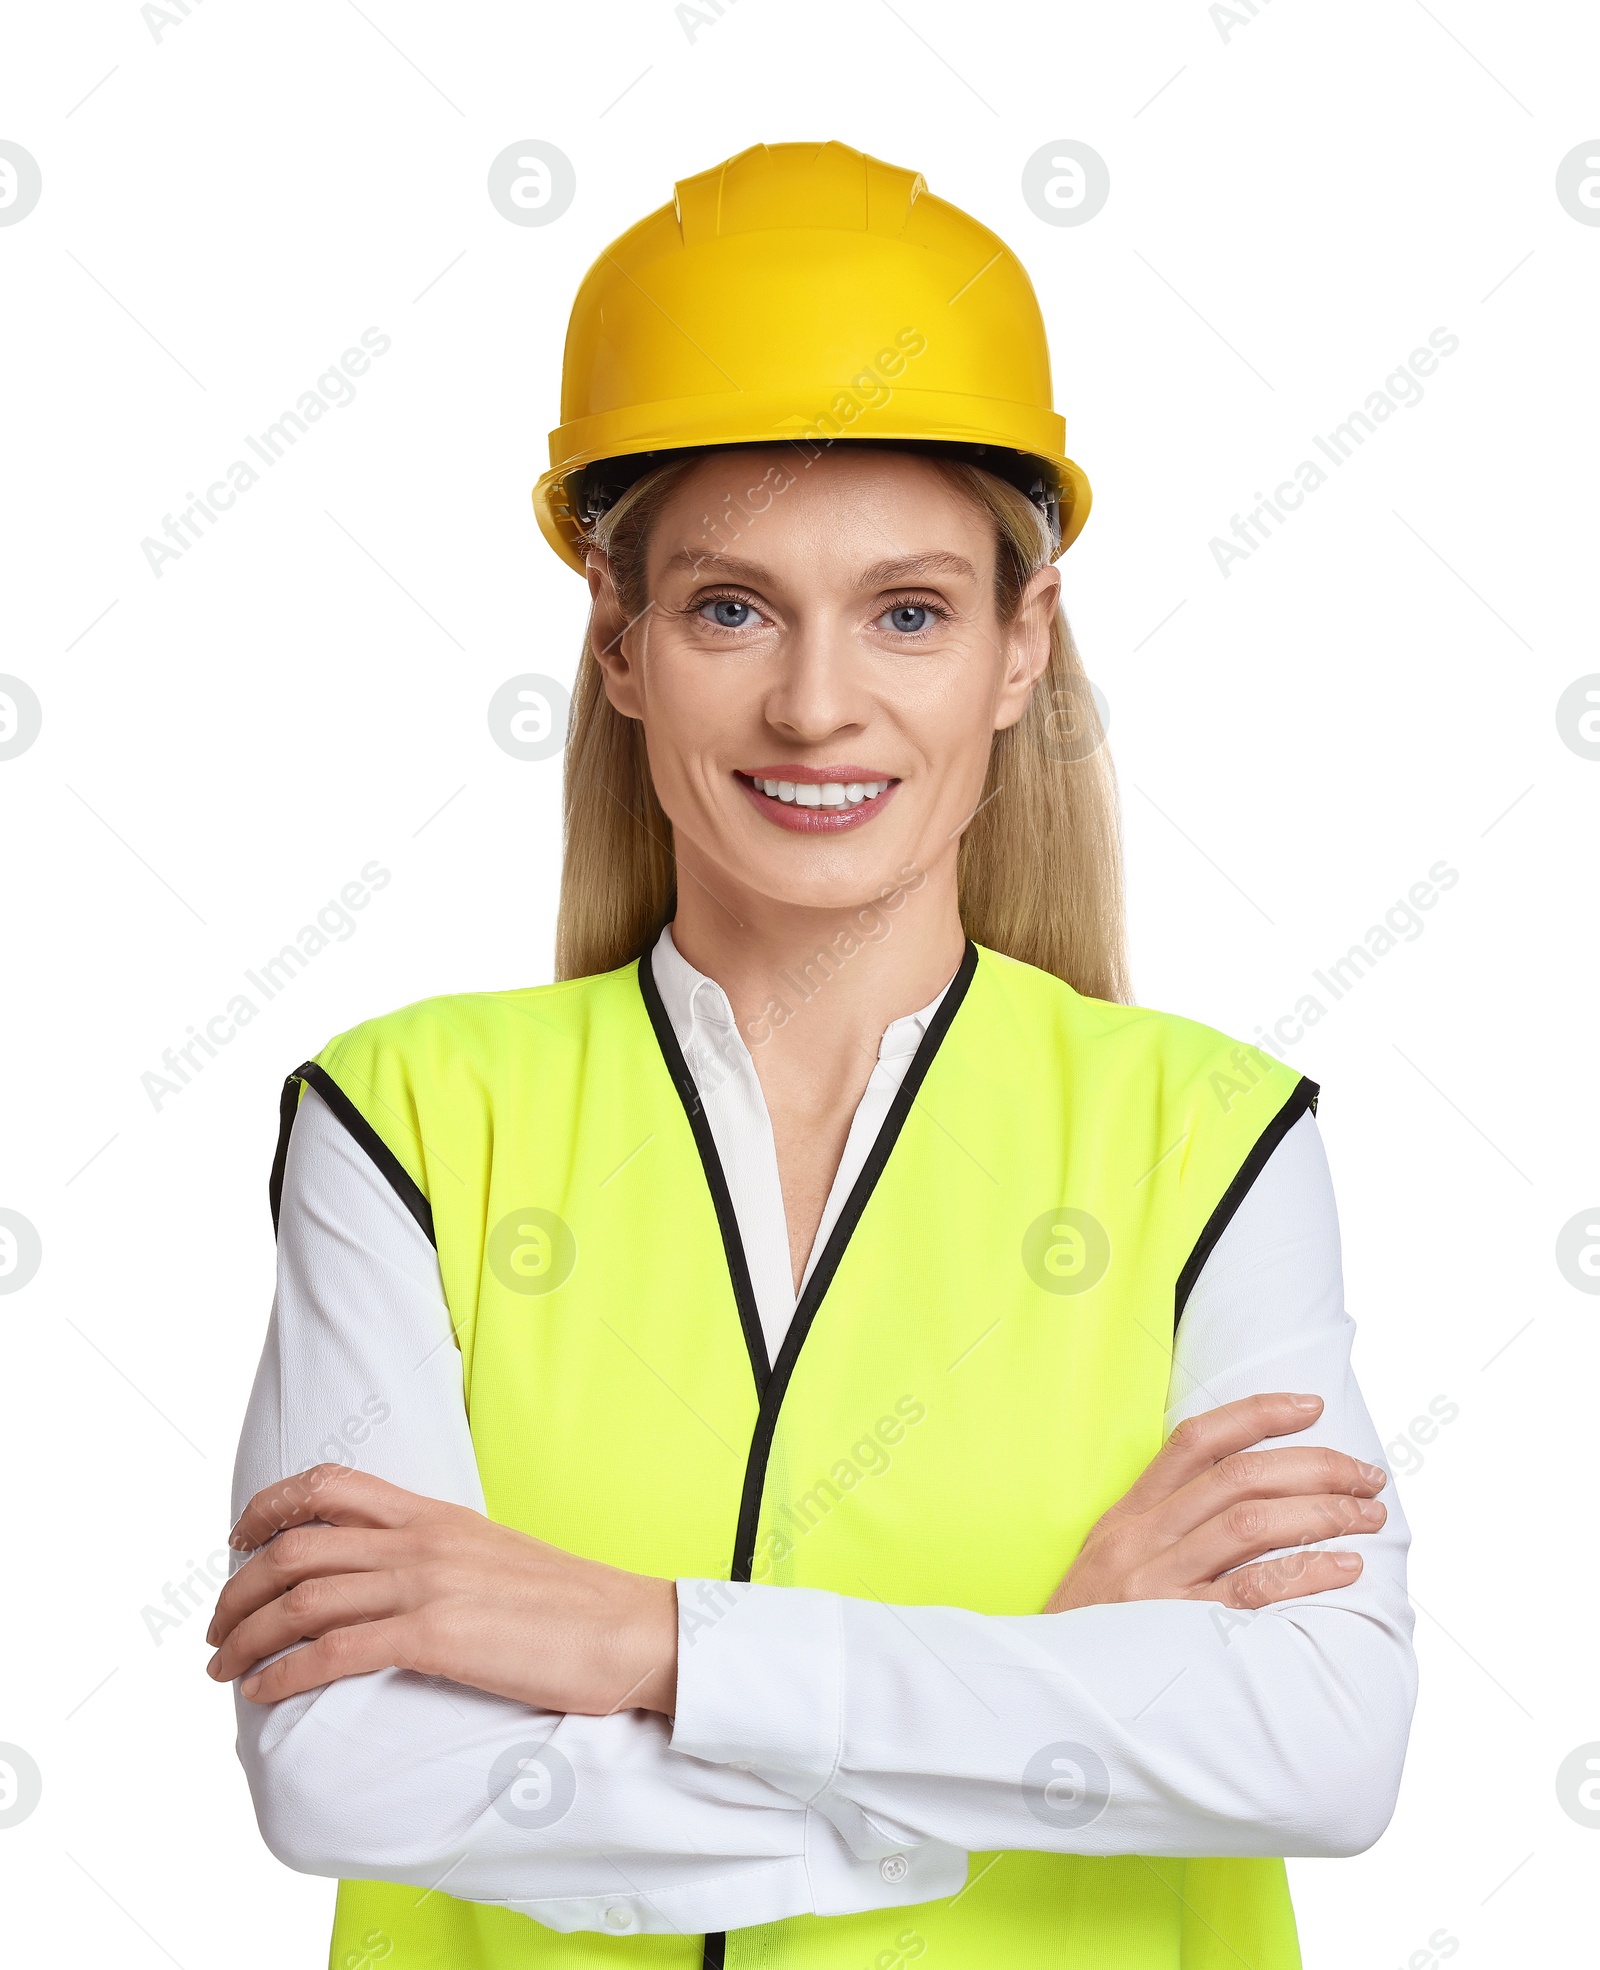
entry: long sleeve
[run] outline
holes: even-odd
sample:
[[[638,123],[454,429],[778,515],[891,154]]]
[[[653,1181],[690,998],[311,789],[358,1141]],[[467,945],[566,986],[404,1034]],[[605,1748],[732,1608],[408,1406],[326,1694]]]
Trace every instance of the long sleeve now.
[[[1383,1531],[1328,1544],[1356,1547],[1366,1564],[1355,1585],[1243,1615],[1206,1603],[1164,1599],[1003,1618],[947,1607],[894,1607],[805,1588],[679,1583],[680,1661],[674,1747],[758,1775],[827,1815],[862,1858],[901,1855],[913,1863],[928,1842],[976,1851],[1016,1849],[1143,1855],[1348,1855],[1371,1845],[1392,1816],[1416,1687],[1403,1569],[1409,1534],[1391,1482]],[[1167,1423],[1248,1394],[1280,1389],[1317,1392],[1327,1404],[1317,1426],[1288,1441],[1331,1445],[1374,1464],[1385,1460],[1353,1375],[1331,1183],[1318,1130],[1307,1114],[1279,1144],[1208,1259],[1179,1325]]]
[[[793,1917],[905,1905],[957,1891],[965,1875],[965,1854],[930,1844],[904,1876],[853,1856],[829,1820],[754,1775],[698,1760],[671,1746],[668,1720],[637,1711],[605,1717],[561,1716],[401,1670],[383,1670],[263,1707],[237,1698],[239,1747],[265,1842],[286,1865],[314,1874],[406,1882],[470,1900],[508,1904],[553,1929],[696,1934]],[[258,1489],[321,1461],[343,1461],[419,1493],[482,1510],[484,1502],[466,1419],[460,1366],[433,1248],[376,1168],[313,1091],[305,1094],[291,1132],[281,1207],[278,1286],[264,1351],[243,1429],[234,1478],[235,1515]],[[529,1811],[504,1814],[491,1803],[491,1774],[532,1755]]]

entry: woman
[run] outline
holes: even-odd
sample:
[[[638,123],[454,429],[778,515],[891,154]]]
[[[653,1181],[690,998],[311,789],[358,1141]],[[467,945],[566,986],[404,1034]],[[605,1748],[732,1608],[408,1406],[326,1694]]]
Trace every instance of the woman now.
[[[914,178],[838,145],[759,147],[694,180],[600,259],[576,304],[540,522],[593,594],[570,737],[557,985],[432,1000],[355,1028],[290,1078],[277,1170],[280,1285],[236,1473],[240,1567],[218,1601],[211,1674],[240,1681],[241,1746],[265,1839],[290,1866],[341,1877],[333,1962],[471,1966],[664,1964],[1180,1966],[1299,1963],[1281,1855],[1353,1853],[1374,1841],[1391,1815],[1414,1692],[1401,1522],[1350,1367],[1333,1204],[1308,1081],[1208,1027],[1126,1003],[1114,786],[1060,604],[1056,557],[1084,523],[1089,489],[1065,453],[1033,291],[1005,247]]]

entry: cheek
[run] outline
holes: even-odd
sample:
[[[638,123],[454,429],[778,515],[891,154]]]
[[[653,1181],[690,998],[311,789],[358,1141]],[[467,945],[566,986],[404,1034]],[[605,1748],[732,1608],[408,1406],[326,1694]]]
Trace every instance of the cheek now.
[[[720,761],[739,751],[756,715],[757,683],[752,667],[720,662],[670,635],[653,639],[647,660],[643,722],[652,775],[663,806],[674,822],[726,776]]]
[[[958,775],[974,763],[987,760],[992,740],[998,681],[997,663],[990,644],[978,648],[956,649],[943,654],[911,688],[891,694],[897,721],[932,767],[948,769]]]

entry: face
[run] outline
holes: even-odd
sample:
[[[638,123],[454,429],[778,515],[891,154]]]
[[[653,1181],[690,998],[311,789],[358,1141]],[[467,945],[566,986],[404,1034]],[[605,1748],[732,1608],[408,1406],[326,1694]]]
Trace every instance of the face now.
[[[589,559],[596,611],[591,641],[614,706],[643,724],[654,786],[673,827],[678,860],[719,894],[740,891],[798,907],[855,909],[913,870],[952,870],[960,833],[981,798],[993,732],[1019,720],[1047,660],[1059,578],[1051,566],[1033,576],[1014,620],[1002,625],[996,612],[994,523],[927,458],[838,445],[809,463],[796,447],[710,452],[674,489],[649,538],[646,610],[628,625],[602,555]]]

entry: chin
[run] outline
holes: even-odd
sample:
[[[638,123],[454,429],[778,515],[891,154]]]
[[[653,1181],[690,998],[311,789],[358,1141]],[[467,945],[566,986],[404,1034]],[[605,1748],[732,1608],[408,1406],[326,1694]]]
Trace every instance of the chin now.
[[[734,864],[746,885],[782,907],[838,914],[900,908],[909,892],[921,887],[926,875],[901,843],[869,849],[867,843],[798,843],[798,855],[818,863],[810,872],[795,869],[796,854],[776,859],[766,856],[737,859]]]

